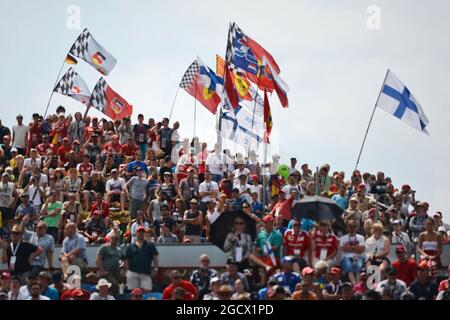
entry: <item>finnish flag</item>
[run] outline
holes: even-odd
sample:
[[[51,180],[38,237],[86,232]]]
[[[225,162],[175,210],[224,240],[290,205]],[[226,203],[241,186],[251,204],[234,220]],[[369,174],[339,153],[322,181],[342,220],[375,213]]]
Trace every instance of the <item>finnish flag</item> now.
[[[377,102],[376,107],[380,108],[389,113],[418,130],[428,135],[427,126],[429,121],[425,115],[420,104],[410,92],[408,88],[394,75],[392,71],[388,70],[386,77]]]

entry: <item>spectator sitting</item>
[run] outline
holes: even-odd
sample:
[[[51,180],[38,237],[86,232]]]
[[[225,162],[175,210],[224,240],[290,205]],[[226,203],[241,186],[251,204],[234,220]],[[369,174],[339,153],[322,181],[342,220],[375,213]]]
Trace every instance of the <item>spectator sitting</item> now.
[[[163,290],[163,300],[169,300],[171,299],[174,292],[175,288],[180,287],[182,287],[185,291],[184,300],[196,300],[198,296],[198,289],[190,282],[182,279],[180,272],[176,270],[173,270],[171,274],[171,284]]]

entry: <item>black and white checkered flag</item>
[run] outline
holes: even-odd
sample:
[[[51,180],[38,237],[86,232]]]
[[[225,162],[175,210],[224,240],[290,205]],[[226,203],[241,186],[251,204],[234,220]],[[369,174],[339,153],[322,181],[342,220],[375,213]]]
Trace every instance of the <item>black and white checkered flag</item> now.
[[[106,103],[106,90],[108,86],[104,78],[100,78],[95,87],[92,93],[89,103],[89,107],[92,107],[104,113],[105,113]]]
[[[84,58],[88,49],[89,40],[91,36],[87,28],[80,34],[80,35],[75,42],[69,52],[72,55],[77,57]]]
[[[66,73],[61,79],[54,89],[54,91],[64,95],[69,95],[71,92],[72,87],[74,83],[75,78],[77,74],[72,67]]]
[[[199,72],[199,65],[196,59],[187,70],[184,75],[180,83],[180,87],[186,90],[187,89],[188,89],[194,79]]]

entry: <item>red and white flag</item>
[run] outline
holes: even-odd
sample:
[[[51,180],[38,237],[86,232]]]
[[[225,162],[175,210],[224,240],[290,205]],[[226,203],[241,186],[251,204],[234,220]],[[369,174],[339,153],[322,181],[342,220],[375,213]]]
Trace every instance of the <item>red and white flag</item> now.
[[[119,120],[131,116],[133,111],[133,107],[123,98],[110,87],[103,78],[100,78],[95,87],[92,93],[89,103],[89,107],[92,107],[100,111],[113,120]]]

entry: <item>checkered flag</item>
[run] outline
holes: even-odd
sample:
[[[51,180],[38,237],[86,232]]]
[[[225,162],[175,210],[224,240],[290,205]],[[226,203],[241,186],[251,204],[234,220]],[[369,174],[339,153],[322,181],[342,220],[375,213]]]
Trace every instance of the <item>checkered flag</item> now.
[[[238,27],[236,23],[232,22],[230,25],[228,36],[227,45],[226,56],[226,60],[232,63],[233,63],[235,51],[236,34],[239,33],[245,38],[245,35],[243,31]]]
[[[185,73],[180,83],[180,87],[186,90],[188,89],[192,82],[193,81],[194,81],[196,76],[199,72],[200,69],[197,60],[195,60],[190,66]]]
[[[68,96],[86,105],[88,104],[91,95],[90,91],[88,87],[84,81],[73,68],[69,68],[69,69],[63,76],[58,83],[54,89],[54,92],[60,93],[60,94]]]
[[[107,100],[106,99],[106,91],[108,87],[108,86],[104,78],[100,78],[95,87],[90,98],[89,105],[89,107],[92,107],[102,112],[103,113],[107,113],[105,112]]]
[[[110,53],[97,42],[86,27],[76,40],[70,49],[69,54],[75,57],[79,57],[96,69],[103,75],[107,75],[111,72],[115,65],[117,61]]]
[[[69,95],[71,91],[72,87],[74,83],[74,79],[77,74],[72,67],[66,73],[61,79],[54,89],[54,91],[64,95]]]
[[[91,38],[91,34],[89,32],[87,28],[86,28],[80,35],[75,42],[69,52],[72,55],[77,57],[84,58],[84,57],[88,50],[89,40]]]

